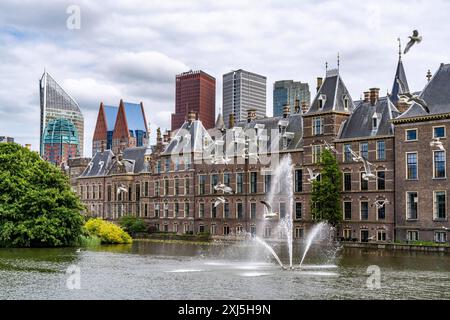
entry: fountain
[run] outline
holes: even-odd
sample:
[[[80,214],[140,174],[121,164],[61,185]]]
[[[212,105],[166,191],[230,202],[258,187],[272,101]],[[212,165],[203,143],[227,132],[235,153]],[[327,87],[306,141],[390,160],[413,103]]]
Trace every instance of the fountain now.
[[[328,224],[324,222],[320,222],[314,226],[308,235],[307,239],[306,240],[306,245],[300,264],[300,269],[302,265],[305,258],[314,239],[324,228],[328,226]]]

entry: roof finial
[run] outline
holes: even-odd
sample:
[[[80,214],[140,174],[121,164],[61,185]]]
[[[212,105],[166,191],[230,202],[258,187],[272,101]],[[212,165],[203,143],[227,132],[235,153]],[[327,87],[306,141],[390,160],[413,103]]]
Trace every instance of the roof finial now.
[[[337,66],[339,72],[340,64],[340,55],[338,51],[337,60]]]
[[[426,76],[426,77],[429,83],[430,79],[431,81],[432,75],[430,70],[429,68]]]
[[[401,41],[400,37],[397,38],[399,49],[398,54],[399,52],[399,60],[401,60],[401,56],[402,52],[401,47]]]
[[[327,72],[328,69],[328,62],[325,62],[325,68]]]

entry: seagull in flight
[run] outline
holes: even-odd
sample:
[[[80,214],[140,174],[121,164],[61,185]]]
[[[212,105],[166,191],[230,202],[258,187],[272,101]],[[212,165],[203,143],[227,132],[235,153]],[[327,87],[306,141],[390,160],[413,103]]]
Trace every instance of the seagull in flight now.
[[[128,191],[126,187],[122,184],[118,186],[117,191],[117,195],[118,195],[122,192],[123,192],[127,193]]]
[[[218,183],[218,184],[214,186],[214,190],[219,191],[224,191],[222,192],[227,193],[232,194],[233,192],[232,188],[222,183]]]
[[[266,214],[265,212],[264,217],[265,219],[276,218],[274,217],[278,216],[278,212],[273,212],[271,205],[267,202],[262,200],[260,202],[264,205],[266,209]]]
[[[308,172],[310,177],[307,180],[311,183],[317,179],[317,178],[320,174],[320,171],[319,173],[315,173],[309,168],[307,168]]]
[[[375,205],[377,209],[379,209],[383,207],[388,204],[390,204],[390,202],[385,199],[383,200],[378,200],[374,202],[374,206]]]
[[[405,93],[401,95],[399,95],[399,98],[403,100],[408,104],[416,103],[421,106],[424,110],[425,112],[430,113],[430,111],[426,102],[422,98],[417,95],[414,95],[410,93]]]
[[[353,161],[356,162],[361,162],[363,161],[363,157],[357,154],[350,148],[348,148],[349,151],[353,157],[352,158]]]
[[[368,181],[371,178],[377,178],[377,176],[376,175],[372,173],[371,169],[371,165],[372,166],[374,165],[366,160],[367,159],[362,158],[363,163],[364,165],[365,171],[362,175],[362,177],[363,179]]]
[[[104,161],[99,161],[98,166],[99,164],[100,169],[99,167],[99,171],[101,171],[104,165]]]
[[[422,36],[419,36],[419,34],[418,30],[414,30],[412,36],[409,36],[410,40],[407,44],[404,51],[404,54],[406,54],[414,44],[417,44],[421,42],[422,40]]]
[[[432,147],[436,147],[440,150],[443,151],[445,151],[442,141],[441,142],[440,138],[435,138],[430,142],[430,146]]]
[[[219,204],[224,203],[226,202],[225,198],[221,197],[219,197],[215,200],[214,205],[214,207],[217,207]]]
[[[333,147],[335,146],[330,145],[325,139],[324,141],[325,149],[330,151],[334,153],[337,153],[337,150]]]

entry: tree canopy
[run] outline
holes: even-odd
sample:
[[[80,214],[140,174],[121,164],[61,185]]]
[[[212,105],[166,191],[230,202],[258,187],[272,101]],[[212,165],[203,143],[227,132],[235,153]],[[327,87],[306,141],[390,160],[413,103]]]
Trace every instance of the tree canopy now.
[[[336,159],[331,151],[325,149],[321,154],[321,159],[319,163],[321,167],[320,178],[313,181],[313,188],[311,198],[311,207],[313,219],[316,221],[325,221],[329,223],[333,226],[336,226],[342,219],[342,214],[340,196],[341,184],[342,176],[337,163]]]
[[[59,168],[41,159],[39,155],[17,144],[3,143],[0,147],[0,246],[5,247],[66,246],[73,244],[83,232],[84,218],[81,213],[84,208],[78,197],[72,190],[67,176],[63,174]]]

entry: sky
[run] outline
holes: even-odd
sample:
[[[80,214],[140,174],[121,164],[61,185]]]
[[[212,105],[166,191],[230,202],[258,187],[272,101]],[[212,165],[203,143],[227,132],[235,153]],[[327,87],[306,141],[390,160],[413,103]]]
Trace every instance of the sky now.
[[[110,105],[118,105],[121,98],[131,102],[143,102],[153,141],[157,127],[170,129],[170,116],[175,108],[175,75],[184,71],[200,69],[216,77],[216,115],[222,108],[222,74],[240,68],[267,76],[267,114],[272,116],[272,90],[274,81],[290,79],[309,83],[312,97],[316,90],[316,78],[325,76],[325,62],[332,68],[336,67],[338,52],[340,56],[340,73],[354,100],[358,100],[363,92],[372,87],[379,87],[383,95],[391,89],[398,58],[398,36],[405,45],[412,30],[418,29],[424,40],[402,57],[411,91],[421,90],[426,83],[425,73],[430,69],[432,73],[443,63],[450,63],[450,0],[370,1],[245,0],[176,0],[164,1],[134,0],[112,1],[72,0],[68,1],[0,0],[0,135],[12,136],[20,144],[31,143],[33,151],[39,149],[39,80],[45,68],[79,104],[85,117],[85,156],[90,156],[93,132],[100,102]],[[78,6],[80,14],[79,29],[74,27],[72,5]]]

